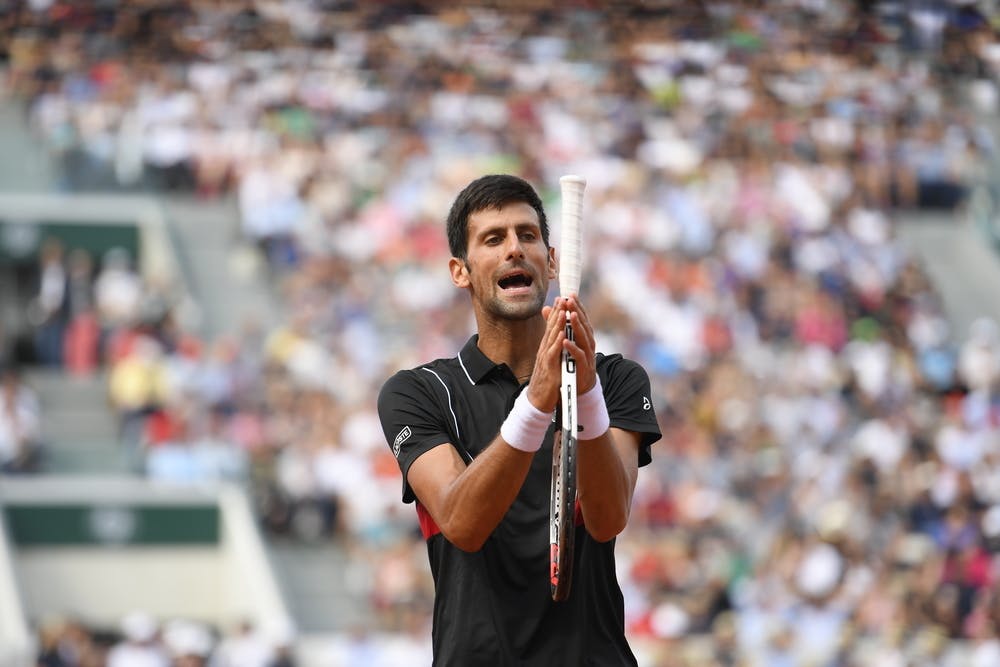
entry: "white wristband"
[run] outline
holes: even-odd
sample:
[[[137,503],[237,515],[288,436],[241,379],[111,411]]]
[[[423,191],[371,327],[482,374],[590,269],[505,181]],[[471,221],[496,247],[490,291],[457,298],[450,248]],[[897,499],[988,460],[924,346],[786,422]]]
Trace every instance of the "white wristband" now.
[[[526,388],[515,401],[511,411],[501,426],[500,434],[504,441],[514,448],[526,452],[535,452],[539,450],[552,420],[552,416],[537,409],[529,400]]]
[[[593,388],[578,397],[578,432],[577,436],[579,440],[592,440],[601,436],[610,428],[610,421],[599,376]]]

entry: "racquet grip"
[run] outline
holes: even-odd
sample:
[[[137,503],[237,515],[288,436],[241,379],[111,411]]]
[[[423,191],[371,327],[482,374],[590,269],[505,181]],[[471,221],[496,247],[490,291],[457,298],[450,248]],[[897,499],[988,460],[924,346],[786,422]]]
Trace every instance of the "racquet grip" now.
[[[560,178],[561,200],[561,249],[559,277],[560,296],[565,298],[573,294],[578,294],[581,280],[582,250],[581,230],[582,226],[583,194],[586,182],[583,177],[575,175],[565,175]]]

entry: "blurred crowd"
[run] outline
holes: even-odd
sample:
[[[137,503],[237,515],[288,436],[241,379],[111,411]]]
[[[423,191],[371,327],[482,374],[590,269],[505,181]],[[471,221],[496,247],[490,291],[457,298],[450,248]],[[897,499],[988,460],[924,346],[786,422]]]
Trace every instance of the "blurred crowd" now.
[[[54,235],[41,238],[36,268],[22,273],[31,277],[23,295],[5,291],[7,297],[25,304],[22,315],[26,333],[10,321],[0,334],[0,372],[5,390],[7,410],[0,411],[0,465],[6,472],[30,472],[44,465],[45,445],[40,427],[41,416],[38,397],[29,382],[24,381],[23,367],[32,365],[63,372],[68,377],[87,377],[102,369],[114,368],[109,389],[109,397],[114,407],[121,412],[127,428],[129,413],[147,402],[127,361],[140,355],[142,351],[133,349],[137,334],[155,332],[159,337],[169,336],[173,326],[171,297],[165,285],[144,278],[138,270],[131,252],[123,247],[109,247],[97,264],[91,251],[83,247],[67,248],[63,240]]]
[[[249,622],[239,622],[222,634],[207,625],[187,619],[175,619],[162,623],[146,612],[136,611],[124,615],[117,628],[98,632],[78,620],[70,618],[48,618],[41,625],[37,667],[208,667],[289,667],[293,664],[290,645],[286,641],[264,635]]]
[[[65,166],[64,187],[148,188],[238,200],[243,233],[257,246],[286,311],[277,330],[248,325],[210,342],[162,317],[155,325],[123,326],[110,360],[110,392],[138,467],[155,478],[186,482],[223,477],[248,481],[265,526],[279,536],[341,540],[354,558],[351,583],[367,590],[381,630],[427,638],[432,590],[414,510],[400,503],[400,476],[374,415],[375,392],[392,371],[456,352],[474,328],[466,297],[449,282],[443,218],[457,190],[482,172],[517,172],[538,186],[555,221],[560,174],[587,176],[584,300],[605,352],[622,351],[648,368],[664,436],[640,477],[630,524],[617,546],[629,633],[646,665],[857,666],[1000,665],[1000,331],[985,317],[967,331],[951,331],[936,289],[895,233],[901,213],[923,207],[958,215],[973,184],[986,176],[997,147],[986,119],[997,117],[1000,53],[991,1],[615,3],[603,11],[581,2],[558,8],[531,2],[457,9],[435,3],[157,0],[64,2],[38,0],[2,15],[10,89],[27,102],[34,129]]]

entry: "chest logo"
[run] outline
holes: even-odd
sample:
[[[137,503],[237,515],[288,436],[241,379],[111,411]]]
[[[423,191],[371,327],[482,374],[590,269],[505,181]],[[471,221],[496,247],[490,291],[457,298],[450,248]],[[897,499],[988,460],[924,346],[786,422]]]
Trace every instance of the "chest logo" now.
[[[649,398],[645,396],[643,396],[643,409],[647,411],[651,409],[651,403]]]
[[[412,431],[409,426],[405,426],[398,434],[393,442],[392,449],[394,456],[398,458],[401,446],[412,434]]]

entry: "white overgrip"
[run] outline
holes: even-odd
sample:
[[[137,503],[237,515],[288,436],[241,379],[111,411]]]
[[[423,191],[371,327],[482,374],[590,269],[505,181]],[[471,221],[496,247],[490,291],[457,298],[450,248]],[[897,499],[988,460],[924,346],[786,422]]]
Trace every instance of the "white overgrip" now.
[[[559,266],[559,280],[560,296],[565,297],[579,293],[581,278],[582,256],[582,220],[583,198],[586,181],[583,177],[576,175],[565,175],[560,178],[561,202],[561,248]]]

